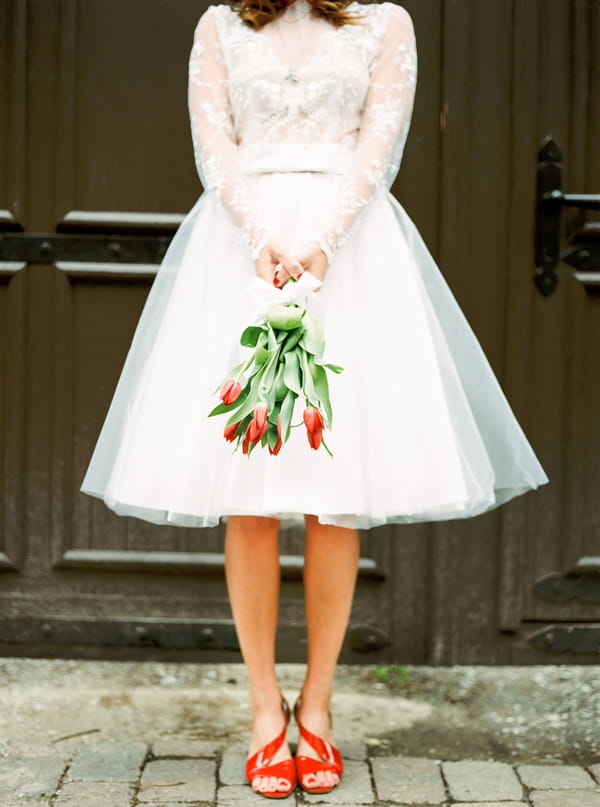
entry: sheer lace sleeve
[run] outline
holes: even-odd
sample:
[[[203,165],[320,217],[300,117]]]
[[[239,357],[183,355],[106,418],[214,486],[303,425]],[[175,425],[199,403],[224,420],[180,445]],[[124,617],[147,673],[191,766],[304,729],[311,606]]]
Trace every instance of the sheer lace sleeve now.
[[[257,213],[237,151],[237,145],[229,100],[227,70],[218,34],[217,22],[213,8],[209,7],[201,16],[196,27],[189,60],[188,103],[195,163],[200,180],[204,189],[214,191],[230,213],[248,247],[252,259],[256,259],[262,247],[267,242],[267,230]]]
[[[398,172],[411,120],[417,77],[417,56],[415,35],[411,17],[403,7],[387,2],[389,9],[389,17],[380,50],[374,61],[370,85],[363,111],[361,124],[351,164],[343,175],[334,211],[324,230],[315,238],[331,262],[334,253],[345,242],[358,215],[381,190],[389,190]]]

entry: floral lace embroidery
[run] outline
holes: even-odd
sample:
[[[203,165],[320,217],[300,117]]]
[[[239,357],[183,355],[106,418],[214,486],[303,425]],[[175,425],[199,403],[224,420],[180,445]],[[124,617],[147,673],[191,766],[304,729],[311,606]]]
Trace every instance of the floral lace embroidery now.
[[[258,215],[237,152],[237,145],[228,94],[228,81],[226,67],[214,19],[211,14],[204,13],[200,19],[194,34],[194,41],[189,60],[188,103],[195,163],[200,180],[205,190],[213,191],[230,212],[253,259],[257,257],[267,239],[267,228]]]
[[[403,8],[386,3],[390,8],[390,18],[381,50],[375,60],[371,82],[363,113],[363,118],[351,166],[343,177],[333,215],[327,227],[316,238],[331,263],[334,253],[345,243],[358,216],[378,192],[389,191],[398,172],[411,121],[417,75],[417,58],[415,36],[410,16]]]
[[[347,239],[355,219],[379,191],[390,188],[397,173],[410,124],[417,72],[415,36],[410,16],[402,7],[390,2],[363,5],[353,1],[347,9],[363,16],[364,24],[334,28],[322,19],[306,21],[276,19],[257,32],[250,29],[233,9],[224,4],[210,6],[197,23],[190,60],[189,103],[196,165],[203,187],[215,191],[230,212],[254,258],[268,238],[269,226],[259,217],[239,156],[239,147],[253,143],[336,143],[353,152],[349,167],[341,178],[337,202],[325,229],[312,239],[320,243],[330,260]],[[313,55],[293,70],[276,54],[270,34],[277,33],[275,26],[280,26],[301,52],[320,37]],[[307,7],[307,0],[295,0],[294,6]]]

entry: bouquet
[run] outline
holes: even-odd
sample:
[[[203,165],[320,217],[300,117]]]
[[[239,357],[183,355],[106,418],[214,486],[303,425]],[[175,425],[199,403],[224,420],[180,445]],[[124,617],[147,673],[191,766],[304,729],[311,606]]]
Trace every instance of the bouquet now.
[[[224,414],[229,415],[224,431],[226,441],[236,442],[235,450],[242,444],[243,453],[249,455],[256,446],[267,447],[271,455],[277,455],[290,436],[291,429],[302,424],[291,424],[296,398],[303,397],[305,404],[303,419],[310,447],[316,451],[322,444],[330,456],[334,456],[323,439],[323,429],[332,427],[332,417],[327,370],[336,373],[343,372],[342,366],[322,362],[325,345],[325,338],[318,319],[301,304],[302,294],[321,285],[312,275],[304,281],[309,273],[305,272],[299,281],[289,280],[286,287],[294,283],[300,293],[288,293],[286,302],[279,296],[259,315],[258,320],[244,329],[240,338],[240,345],[251,349],[249,356],[230,371],[213,393],[220,391],[221,402],[209,413],[209,417]],[[281,295],[283,290],[274,289],[275,295]]]

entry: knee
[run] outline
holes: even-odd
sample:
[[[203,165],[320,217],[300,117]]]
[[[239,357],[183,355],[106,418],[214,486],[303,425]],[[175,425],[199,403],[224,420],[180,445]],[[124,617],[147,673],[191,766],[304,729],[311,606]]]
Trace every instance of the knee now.
[[[272,539],[278,537],[279,529],[279,519],[270,517],[243,515],[229,515],[227,521],[227,530],[228,534],[233,533],[240,538],[248,538],[249,540]]]

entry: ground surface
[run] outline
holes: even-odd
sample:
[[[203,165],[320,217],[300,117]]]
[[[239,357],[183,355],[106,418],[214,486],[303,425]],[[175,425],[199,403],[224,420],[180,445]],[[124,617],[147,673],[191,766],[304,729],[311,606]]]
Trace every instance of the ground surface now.
[[[600,807],[600,666],[384,668],[340,666],[332,705],[336,741],[347,760],[343,783],[322,800],[341,805],[464,805],[556,807]],[[245,670],[241,665],[205,665],[147,662],[104,662],[0,658],[0,804],[60,807],[131,807],[135,805],[266,805],[244,782],[243,765],[249,720]],[[283,691],[292,702],[302,682],[301,665],[280,665],[278,671]],[[297,804],[316,800],[297,791]],[[297,733],[292,725],[289,736],[293,746]]]

